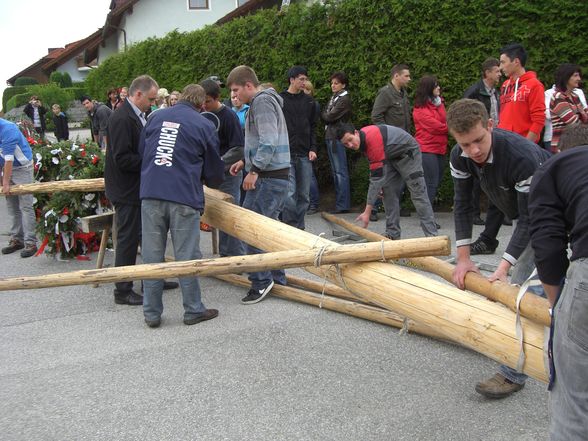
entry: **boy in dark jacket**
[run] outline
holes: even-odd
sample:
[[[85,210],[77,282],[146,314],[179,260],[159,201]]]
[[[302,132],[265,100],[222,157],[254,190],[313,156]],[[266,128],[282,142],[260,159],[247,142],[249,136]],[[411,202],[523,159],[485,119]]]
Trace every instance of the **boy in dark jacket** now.
[[[55,126],[54,134],[58,141],[63,141],[69,139],[69,134],[68,121],[67,117],[64,112],[62,112],[59,104],[53,104],[52,107],[54,127]]]

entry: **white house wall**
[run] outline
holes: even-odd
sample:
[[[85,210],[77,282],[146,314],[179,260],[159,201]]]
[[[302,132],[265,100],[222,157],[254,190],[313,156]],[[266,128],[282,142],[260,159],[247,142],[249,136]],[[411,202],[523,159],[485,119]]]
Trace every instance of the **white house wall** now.
[[[126,12],[119,26],[125,29],[127,34],[127,45],[131,45],[152,37],[162,37],[176,28],[181,32],[190,32],[201,28],[208,24],[212,24],[233,10],[237,7],[237,0],[209,0],[209,10],[188,10],[188,0],[141,0],[133,6],[133,11],[130,15]],[[124,49],[124,38],[122,32],[118,32],[119,51]]]
[[[78,69],[78,64],[75,57],[58,66],[56,70],[62,73],[67,72],[70,76],[73,82],[79,82],[84,81],[87,75],[87,71],[81,73]]]
[[[117,33],[113,34],[104,41],[104,47],[101,45],[98,50],[98,61],[97,59],[98,65],[104,61],[109,57],[119,52],[118,48]],[[122,46],[121,49],[122,51]]]

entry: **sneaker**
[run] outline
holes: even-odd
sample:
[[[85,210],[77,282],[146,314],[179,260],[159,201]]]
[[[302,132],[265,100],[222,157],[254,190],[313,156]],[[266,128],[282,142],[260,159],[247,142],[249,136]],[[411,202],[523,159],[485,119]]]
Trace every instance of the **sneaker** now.
[[[27,244],[21,252],[20,255],[23,258],[27,258],[33,256],[37,253],[38,249],[36,245],[34,244]]]
[[[8,245],[1,250],[2,254],[10,254],[16,251],[24,248],[24,244],[15,239],[11,239]]]
[[[121,292],[116,289],[114,291],[114,299],[116,304],[119,304],[135,306],[142,305],[143,303],[143,297],[132,290],[127,292]]]
[[[475,388],[476,392],[488,398],[499,399],[507,397],[523,388],[525,384],[516,384],[507,379],[502,374],[498,373],[494,375],[494,376],[487,380],[476,384]]]
[[[245,297],[240,300],[244,304],[254,304],[259,302],[263,300],[270,292],[274,285],[274,281],[270,281],[272,282],[266,287],[260,290],[250,289]]]
[[[505,216],[502,222],[502,225],[507,226],[512,226],[513,224],[512,220],[509,218]]]
[[[485,225],[485,221],[478,215],[473,217],[473,224],[478,226]]]
[[[396,240],[398,239],[394,237],[391,235],[392,234],[387,232],[383,234],[384,237],[390,240]]]
[[[318,208],[316,207],[312,207],[307,210],[306,215],[312,215],[318,213]]]
[[[374,211],[371,211],[369,218],[370,221],[373,222],[378,221],[379,219],[377,212],[378,211],[372,210]]]
[[[196,317],[188,319],[186,318],[185,317],[183,321],[185,325],[193,325],[201,322],[204,321],[210,320],[218,316],[219,312],[217,309],[207,309],[200,315]]]
[[[494,254],[497,246],[493,247],[489,246],[487,243],[480,239],[477,239],[475,242],[470,245],[470,255],[483,255]]]

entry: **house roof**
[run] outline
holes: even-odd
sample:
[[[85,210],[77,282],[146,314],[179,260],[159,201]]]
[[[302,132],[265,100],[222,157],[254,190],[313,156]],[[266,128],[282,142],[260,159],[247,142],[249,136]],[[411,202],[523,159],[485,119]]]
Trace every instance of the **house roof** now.
[[[257,10],[262,9],[270,8],[277,5],[281,4],[281,0],[249,0],[249,1],[235,9],[218,20],[215,24],[220,25],[229,22],[237,18],[245,16]]]
[[[107,15],[104,27],[103,28],[102,38],[105,39],[107,38],[115,32],[119,26],[122,19],[124,13],[128,11],[132,12],[132,8],[134,4],[138,3],[139,0],[112,0],[110,6],[110,11]]]
[[[59,48],[49,53],[48,56],[44,57],[47,61],[42,67],[45,71],[50,71],[72,58],[87,50],[90,50],[99,45],[102,40],[101,36],[102,32],[102,28],[100,28],[89,36],[83,39],[66,45],[65,48]]]

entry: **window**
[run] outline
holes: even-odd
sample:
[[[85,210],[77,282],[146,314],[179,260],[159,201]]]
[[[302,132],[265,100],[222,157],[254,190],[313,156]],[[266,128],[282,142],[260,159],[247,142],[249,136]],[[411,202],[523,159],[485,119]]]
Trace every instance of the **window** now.
[[[237,0],[237,6],[239,7],[243,5],[249,1],[250,0]]]
[[[209,1],[207,0],[188,0],[188,8],[191,9],[209,9]]]

